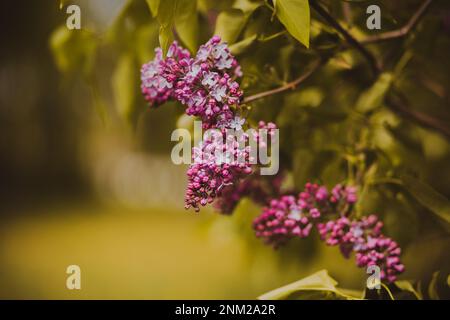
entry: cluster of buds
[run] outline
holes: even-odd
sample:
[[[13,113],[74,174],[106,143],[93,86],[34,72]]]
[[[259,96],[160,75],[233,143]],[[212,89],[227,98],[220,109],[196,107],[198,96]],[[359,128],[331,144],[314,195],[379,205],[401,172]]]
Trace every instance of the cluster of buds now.
[[[185,114],[201,118],[203,129],[217,129],[223,133],[227,130],[241,131],[245,123],[245,119],[239,117],[239,109],[242,93],[236,79],[242,75],[241,69],[236,59],[232,56],[226,43],[222,43],[218,36],[214,36],[205,44],[200,47],[193,59],[188,51],[182,48],[174,41],[170,47],[164,59],[161,49],[157,47],[155,59],[143,65],[141,72],[142,90],[145,98],[151,106],[158,106],[170,99],[177,100],[186,106]],[[194,208],[197,212],[200,207],[214,201],[225,187],[236,185],[252,172],[249,146],[242,148],[242,141],[230,143],[214,139],[205,139],[199,146],[193,148],[193,162],[187,172],[188,184],[185,196],[185,208]],[[262,121],[258,127],[268,130],[271,135],[276,126],[272,123],[266,124]],[[257,145],[261,139],[257,134],[251,137],[245,134],[240,138],[249,142],[250,138],[257,140]]]
[[[218,36],[214,36],[205,44],[200,47],[195,57],[193,59],[187,50],[180,47],[175,40],[168,49],[167,55],[164,59],[160,47],[155,50],[155,58],[141,67],[141,88],[145,98],[151,106],[157,106],[165,102],[169,99],[176,99],[186,106],[186,114],[200,117],[203,122],[204,128],[212,128],[217,127],[218,122],[231,122],[235,116],[234,109],[238,109],[242,94],[239,85],[234,79],[243,75],[236,59],[231,54],[226,44],[222,43]]]
[[[141,69],[141,90],[145,98],[151,107],[156,107],[175,97],[175,89],[179,80],[185,75],[190,64],[191,59],[189,51],[180,47],[175,40],[169,47],[166,57],[163,59],[163,53],[161,48],[155,48],[155,58],[151,61],[143,65]]]
[[[281,193],[281,189],[284,176],[282,172],[276,175],[261,176],[258,172],[253,172],[252,174],[244,179],[242,179],[237,183],[227,186],[222,190],[219,198],[214,203],[215,210],[223,214],[231,214],[241,199],[245,197],[249,198],[254,202],[262,206],[268,206],[272,198],[279,196]]]
[[[237,141],[223,140],[223,133],[229,129],[239,131],[245,126],[245,119],[239,117],[240,105],[243,94],[236,79],[242,76],[241,68],[227,46],[218,36],[214,36],[205,44],[201,46],[194,57],[174,41],[170,47],[165,58],[161,49],[157,47],[154,59],[141,67],[142,92],[151,107],[156,107],[171,99],[177,100],[186,106],[186,115],[199,117],[202,121],[204,129],[214,129],[222,134],[209,136],[199,145],[193,148],[193,162],[187,171],[188,183],[185,198],[185,207],[198,211],[200,207],[215,201],[215,206],[223,213],[230,214],[240,199],[245,196],[249,196],[258,203],[265,205],[261,215],[254,220],[253,227],[257,237],[262,238],[264,242],[277,248],[285,244],[292,238],[304,238],[308,236],[315,225],[321,238],[327,245],[338,246],[346,258],[354,251],[357,266],[362,267],[377,265],[381,270],[381,279],[390,282],[395,281],[398,275],[404,271],[404,266],[400,261],[401,250],[396,242],[382,234],[381,230],[383,225],[374,215],[352,220],[347,217],[357,199],[357,189],[351,186],[336,185],[330,192],[324,186],[308,183],[298,195],[281,195],[281,176],[270,178],[255,178],[251,147],[246,145],[252,138],[258,148],[267,148],[267,141],[257,133],[251,136],[245,133],[239,136]],[[260,121],[257,128],[266,130],[273,139],[277,125]]]
[[[313,221],[320,217],[320,213],[316,208],[312,208],[308,211],[303,209],[299,203],[299,199],[291,195],[286,195],[278,199],[274,199],[271,201],[269,206],[264,208],[262,214],[255,219],[253,223],[253,227],[256,233],[256,236],[264,239],[265,243],[277,248],[287,242],[292,238],[297,237],[303,238],[308,236],[313,226]]]
[[[356,188],[348,186],[336,185],[329,193],[326,187],[307,183],[304,190],[296,196],[291,195],[272,200],[269,206],[265,207],[260,215],[254,221],[253,226],[256,236],[262,238],[264,242],[277,248],[295,237],[302,238],[308,236],[313,226],[316,225],[320,237],[327,245],[338,246],[345,257],[349,258],[351,253],[355,253],[357,267],[364,267],[375,265],[379,267],[381,280],[392,282],[396,280],[398,275],[406,269],[400,260],[401,249],[396,242],[382,234],[383,223],[374,215],[352,220],[343,214],[348,211],[348,207],[354,204],[357,200]],[[338,218],[333,219],[337,214]]]
[[[199,204],[203,206],[214,201],[214,200],[224,187],[235,184],[242,178],[248,175],[252,172],[250,150],[250,146],[240,147],[248,140],[248,136],[244,134],[239,137],[239,141],[232,136],[227,136],[227,141],[223,141],[223,133],[225,129],[214,132],[196,147],[193,148],[193,163],[189,168],[187,172],[188,178],[188,184],[185,199],[185,208],[188,209],[192,207],[197,211],[199,210]]]

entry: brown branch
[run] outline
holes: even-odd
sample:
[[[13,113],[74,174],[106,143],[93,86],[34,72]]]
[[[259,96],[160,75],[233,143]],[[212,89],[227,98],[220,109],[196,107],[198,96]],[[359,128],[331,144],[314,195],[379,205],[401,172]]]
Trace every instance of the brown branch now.
[[[367,37],[367,38],[360,40],[360,44],[367,44],[385,41],[400,38],[405,36],[410,33],[410,32],[417,24],[424,15],[431,4],[433,0],[425,0],[414,14],[410,19],[404,26],[399,29],[382,33]]]
[[[386,103],[389,108],[394,112],[401,116],[414,122],[422,126],[439,132],[448,138],[450,138],[450,126],[438,119],[423,113],[416,111],[411,108],[407,98],[403,94],[397,93],[396,97],[391,96],[386,99]]]
[[[374,75],[378,75],[381,70],[380,64],[372,53],[368,50],[355,38],[344,28],[339,24],[339,22],[332,17],[324,7],[314,0],[310,0],[310,6],[329,24],[344,37],[346,41],[363,55],[368,62],[371,68]]]
[[[296,79],[284,85],[277,88],[266,91],[261,92],[244,98],[243,103],[249,103],[262,98],[275,94],[286,91],[290,89],[295,89],[299,84],[303,82],[311,76],[319,67],[325,63],[325,60],[319,59],[313,63],[311,68],[306,72]]]
[[[425,0],[416,13],[414,14],[406,25],[400,29],[380,34],[367,38],[361,42],[356,39],[346,30],[319,4],[314,0],[310,0],[311,7],[345,38],[347,42],[360,52],[366,59],[369,63],[376,77],[382,70],[378,62],[371,52],[366,49],[363,44],[371,43],[398,38],[407,35],[417,24],[423,16],[433,0]],[[440,120],[426,114],[413,110],[410,107],[406,97],[398,95],[396,99],[392,97],[387,97],[386,103],[389,108],[396,113],[422,126],[435,130],[439,132],[450,139],[450,126]],[[327,61],[319,59],[313,65],[310,70],[293,81],[274,89],[266,91],[244,98],[243,103],[249,103],[259,99],[295,88],[301,83],[307,79],[322,65]]]
[[[446,124],[435,118],[425,114],[415,111],[410,108],[406,98],[400,96],[400,99],[395,100],[391,98],[387,98],[387,106],[393,111],[409,119],[422,126],[433,129],[445,135],[447,138],[450,137],[450,127]],[[375,57],[355,38],[346,30],[319,4],[315,0],[311,0],[310,3],[311,7],[320,15],[347,40],[348,44],[353,46],[367,59],[376,77],[382,70]],[[417,24],[423,16],[433,0],[425,0],[416,13],[414,14],[406,25],[398,31],[399,30],[375,36],[371,41],[378,41],[401,37],[408,34]]]

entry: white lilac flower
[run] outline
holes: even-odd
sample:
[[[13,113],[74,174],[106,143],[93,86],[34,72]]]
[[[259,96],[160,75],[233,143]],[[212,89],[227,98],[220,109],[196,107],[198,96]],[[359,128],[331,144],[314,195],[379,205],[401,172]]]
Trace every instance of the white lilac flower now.
[[[301,211],[297,209],[293,209],[295,210],[291,210],[291,212],[288,216],[288,218],[294,220],[299,221],[302,217]]]
[[[230,128],[235,130],[238,131],[242,130],[242,126],[244,125],[245,121],[245,119],[243,118],[238,117],[240,116],[234,116],[236,117],[229,122],[229,126]]]
[[[198,51],[196,57],[196,59],[203,62],[207,60],[209,56],[209,50],[205,47],[202,46]]]
[[[193,66],[192,64],[190,71],[187,73],[187,77],[190,78],[194,78],[198,75],[201,70],[201,69],[200,65],[196,64],[194,64]]]
[[[204,77],[202,81],[202,85],[207,86],[211,88],[217,83],[218,79],[218,74],[215,72],[208,72],[204,74]]]
[[[226,95],[226,91],[227,87],[223,85],[219,85],[221,86],[217,86],[211,91],[211,95],[216,101],[221,102],[222,100]]]
[[[225,58],[228,56],[227,45],[226,43],[222,43],[215,46],[212,51],[212,56],[216,59]]]
[[[223,69],[230,69],[232,67],[233,59],[230,58],[226,59],[227,58],[223,58],[218,61],[217,61],[216,65],[218,69],[222,70]]]

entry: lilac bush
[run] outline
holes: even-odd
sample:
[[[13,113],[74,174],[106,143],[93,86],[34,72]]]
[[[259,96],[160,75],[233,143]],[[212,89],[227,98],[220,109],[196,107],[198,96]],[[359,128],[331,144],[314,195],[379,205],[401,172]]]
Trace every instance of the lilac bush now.
[[[185,114],[201,118],[204,129],[215,129],[218,134],[205,137],[201,144],[192,149],[192,162],[187,171],[188,182],[185,198],[185,209],[193,208],[197,212],[201,207],[212,203],[219,212],[230,215],[241,198],[247,197],[264,206],[261,215],[254,220],[253,226],[256,236],[275,248],[285,245],[291,239],[308,237],[315,228],[324,242],[330,246],[338,246],[347,259],[354,252],[357,267],[380,266],[382,280],[393,282],[405,269],[399,258],[401,250],[396,242],[382,234],[383,223],[374,215],[354,219],[354,205],[357,201],[357,188],[350,185],[338,184],[329,191],[325,186],[308,182],[300,193],[282,191],[283,173],[269,177],[258,174],[258,166],[253,164],[250,146],[240,147],[240,143],[247,144],[252,138],[259,148],[267,148],[267,143],[257,133],[251,136],[245,133],[229,143],[222,138],[227,129],[240,130],[249,125],[241,115],[241,104],[243,93],[237,80],[242,74],[239,64],[219,37],[214,36],[205,44],[201,45],[194,58],[175,42],[170,46],[165,58],[160,48],[156,49],[154,59],[141,68],[142,92],[151,107],[156,107],[173,98],[185,106]],[[272,138],[277,127],[274,123],[259,121],[257,129],[266,129]]]

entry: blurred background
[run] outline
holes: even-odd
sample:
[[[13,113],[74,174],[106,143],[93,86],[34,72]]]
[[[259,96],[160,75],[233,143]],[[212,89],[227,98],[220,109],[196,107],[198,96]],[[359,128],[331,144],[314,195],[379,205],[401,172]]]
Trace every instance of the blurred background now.
[[[335,248],[326,248],[314,238],[291,243],[290,248],[274,251],[253,237],[251,220],[261,209],[245,199],[231,216],[220,216],[207,209],[198,214],[183,209],[186,167],[174,165],[170,159],[170,134],[182,112],[180,106],[167,106],[149,111],[139,93],[138,66],[151,58],[154,47],[158,45],[157,24],[150,17],[148,9],[143,2],[125,10],[125,0],[75,1],[80,5],[83,31],[68,40],[65,27],[67,1],[61,9],[59,1],[1,1],[0,31],[3,45],[0,51],[0,299],[70,299],[74,298],[139,299],[204,299],[251,298],[325,268],[343,287],[362,290],[366,275],[350,261],[345,260]],[[411,243],[405,250],[404,259],[408,269],[405,278],[429,278],[434,271],[449,268],[450,239],[444,233],[436,232]],[[448,193],[448,141],[433,133],[430,137],[439,148],[428,151],[442,162],[441,191]],[[66,268],[73,263],[81,267],[81,290],[67,290],[66,285]],[[137,91],[117,93],[114,88],[124,85]],[[95,40],[98,36],[106,40],[97,51]],[[137,48],[132,58],[125,52],[128,47]],[[91,49],[96,51],[94,73],[92,67]],[[214,30],[200,30],[205,40]],[[132,20],[125,16],[131,11],[135,12]],[[122,121],[124,115],[129,121]]]

